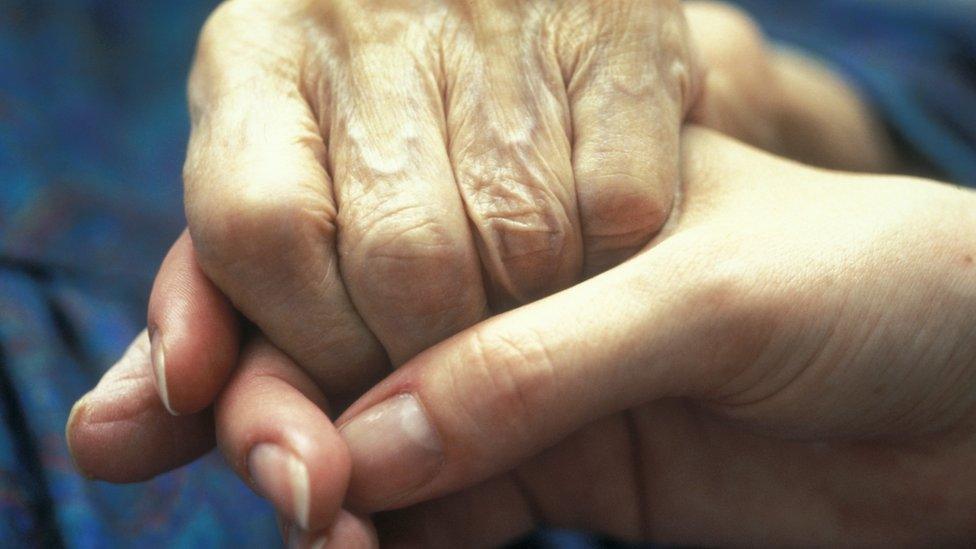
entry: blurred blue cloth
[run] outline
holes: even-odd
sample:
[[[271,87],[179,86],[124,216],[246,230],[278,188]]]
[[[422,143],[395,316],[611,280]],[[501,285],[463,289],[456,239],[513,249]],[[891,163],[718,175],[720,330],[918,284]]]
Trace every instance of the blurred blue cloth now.
[[[940,177],[956,183],[976,187],[976,3],[972,0],[735,0],[757,18],[770,38],[815,54],[832,64],[852,81],[885,119],[898,140]]]
[[[144,325],[146,300],[152,276],[167,248],[183,226],[180,173],[188,129],[183,87],[197,30],[214,3],[195,0],[136,2],[120,0],[0,0],[0,546],[119,546],[270,546],[279,543],[272,513],[213,456],[148,483],[119,487],[85,481],[72,471],[62,432],[72,402],[88,390]],[[868,0],[820,1],[742,0],[773,38],[819,54],[851,77],[911,151],[949,180],[976,186],[976,9],[969,0],[919,2]],[[529,545],[547,547],[584,547],[605,543],[592,538],[552,532],[534,537]]]

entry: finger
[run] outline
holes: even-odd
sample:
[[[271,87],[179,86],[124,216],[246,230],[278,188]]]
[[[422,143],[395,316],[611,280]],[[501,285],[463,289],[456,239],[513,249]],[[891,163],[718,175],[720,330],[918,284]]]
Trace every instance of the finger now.
[[[660,230],[670,215],[679,179],[679,149],[681,121],[697,94],[699,71],[694,54],[687,45],[690,41],[679,3],[635,1],[603,4],[598,8],[586,2],[572,4],[564,16],[572,29],[561,56],[569,60],[567,86],[574,132],[573,163],[585,252],[585,273],[596,274],[635,254]]]
[[[381,12],[370,18],[342,9],[345,3],[335,3],[332,17],[344,31],[344,68],[331,83],[330,152],[338,206],[339,246],[343,278],[358,312],[386,349],[393,363],[399,365],[429,346],[479,321],[485,315],[486,303],[480,267],[447,155],[443,122],[443,108],[436,70],[437,58],[422,36],[400,26],[382,33],[375,24],[395,17]],[[426,8],[418,9],[415,19],[421,19]]]
[[[350,464],[347,449],[324,411],[326,404],[324,397],[311,379],[286,356],[261,338],[245,347],[239,367],[218,399],[215,409],[218,445],[233,469],[261,495],[269,499],[281,513],[304,530],[321,529],[332,523],[341,504],[349,478]]]
[[[305,531],[290,523],[286,523],[279,514],[279,523],[283,525],[283,536],[285,545],[290,548],[327,549],[325,548],[360,549],[379,548],[379,543],[375,530],[370,519],[358,516],[342,509],[333,523],[327,529],[316,531]]]
[[[780,117],[782,111],[783,85],[771,62],[773,57],[766,45],[761,30],[742,8],[721,2],[697,1],[685,3],[685,11],[690,30],[708,68],[708,73],[701,99],[691,115],[695,122],[758,147],[779,154],[783,152],[784,135]],[[808,86],[802,86],[803,94],[809,93]],[[799,131],[800,124],[789,132]],[[816,101],[822,101],[822,97],[817,96]]]
[[[521,2],[477,2],[459,11],[458,29],[449,29],[454,40],[446,52],[449,71],[446,90],[448,132],[454,169],[492,291],[492,300],[503,308],[506,304],[527,302],[568,286],[579,277],[582,255],[571,161],[568,110],[559,66],[551,56],[525,53],[548,50],[548,34],[538,30],[547,24],[539,10],[527,10]],[[492,17],[476,17],[471,14],[489,11]]]
[[[760,27],[747,11],[733,4],[709,1],[685,2],[685,10],[691,30],[708,68],[708,77],[702,99],[691,114],[695,122],[765,150],[809,164],[838,170],[880,173],[902,173],[897,156],[884,128],[861,96],[830,67],[815,59],[794,51],[774,47],[766,40]]]
[[[539,526],[601,533],[622,541],[646,541],[648,532],[643,523],[645,500],[640,496],[642,483],[637,476],[640,462],[636,461],[635,436],[631,421],[621,414],[592,423],[565,440],[507,473],[492,478],[485,482],[446,496],[373,516],[383,544],[431,547],[499,547],[520,537]],[[655,509],[661,507],[655,491],[653,504]],[[650,468],[663,476],[667,473]]]
[[[656,398],[712,395],[745,365],[754,363],[775,326],[775,313],[740,305],[752,287],[734,264],[722,269],[706,252],[704,232],[683,224],[679,230],[633,260],[573,288],[482,323],[425,352],[378,385],[344,413],[338,422],[354,462],[349,498],[359,508],[369,511],[407,504],[457,490],[506,469],[596,419]],[[749,155],[749,148],[724,146],[724,140],[692,132],[688,147],[699,146],[699,153],[687,155],[684,167],[692,179],[713,177],[717,167]],[[710,204],[725,195],[696,196],[705,185],[693,180],[685,184],[691,203]],[[692,220],[701,214],[689,207],[682,216]]]
[[[252,2],[243,10],[239,2],[223,3],[203,30],[190,83],[190,99],[194,122],[185,170],[186,204],[189,226],[202,268],[242,313],[258,325],[274,343],[313,373],[316,381],[334,393],[354,392],[387,370],[386,359],[380,346],[356,313],[342,283],[335,251],[335,213],[330,180],[323,166],[327,152],[310,105],[304,100],[299,32],[290,25],[279,23],[275,8]]]
[[[196,413],[210,405],[236,362],[239,343],[239,326],[237,316],[230,303],[205,275],[198,265],[189,233],[184,231],[165,258],[155,280],[148,307],[148,320],[155,385],[163,405],[173,415]]]
[[[361,509],[370,511],[407,503],[446,493],[498,472],[554,442],[582,424],[639,401],[684,392],[683,381],[700,367],[704,357],[685,353],[689,335],[672,328],[673,319],[683,319],[683,325],[704,324],[705,304],[674,303],[675,298],[689,292],[668,271],[673,263],[639,260],[547,299],[479,324],[414,359],[351,407],[339,422],[355,463],[349,498]],[[701,350],[712,348],[693,339]],[[651,288],[643,280],[659,281]]]
[[[212,415],[209,410],[195,414],[175,417],[166,411],[156,392],[150,361],[150,344],[147,332],[143,331],[114,366],[108,370],[97,386],[74,405],[66,426],[66,438],[76,468],[87,477],[118,483],[141,482],[195,460],[214,446]]]

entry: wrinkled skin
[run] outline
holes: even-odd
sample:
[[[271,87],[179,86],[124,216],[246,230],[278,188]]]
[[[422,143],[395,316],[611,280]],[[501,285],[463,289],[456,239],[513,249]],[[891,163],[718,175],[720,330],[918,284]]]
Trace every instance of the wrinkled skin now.
[[[778,159],[703,130],[688,130],[684,142],[684,185],[679,217],[647,251],[615,269],[554,296],[479,324],[413,359],[358,401],[337,422],[350,448],[353,466],[347,501],[360,511],[403,508],[376,518],[381,535],[442,547],[494,545],[540,524],[590,529],[626,538],[696,545],[953,545],[976,537],[976,475],[970,462],[976,447],[976,194],[933,182],[885,176],[860,176],[816,170]],[[411,394],[421,405],[441,444],[440,460],[420,478],[407,446],[378,459],[375,441],[367,448],[348,434],[350,423],[390,396]],[[218,431],[238,436],[233,424],[245,401],[299,407],[303,397],[269,388],[255,372],[297,372],[294,364],[252,345],[218,405]],[[233,462],[236,443],[223,440]]]
[[[677,181],[679,126],[699,93],[701,76],[679,2],[671,0],[605,2],[432,0],[428,1],[311,0],[275,2],[236,0],[222,4],[204,27],[190,81],[193,128],[185,172],[188,225],[204,271],[273,342],[310,370],[319,384],[336,393],[356,392],[421,350],[486,317],[490,306],[505,308],[562,289],[635,253],[659,231],[670,210]]]
[[[896,497],[912,501],[931,503],[932,515],[940,520],[947,540],[964,539],[968,534],[961,519],[972,506],[961,493],[971,485],[957,465],[971,445],[966,421],[954,416],[951,410],[932,409],[932,414],[945,420],[941,423],[927,419],[918,423],[940,431],[940,435],[907,444],[830,444],[822,455],[816,452],[825,445],[801,445],[759,435],[755,431],[767,431],[825,441],[842,434],[852,440],[890,435],[912,438],[919,434],[912,427],[896,433],[876,432],[845,433],[832,424],[818,432],[819,413],[791,418],[783,412],[789,405],[775,406],[753,418],[743,417],[720,406],[698,405],[704,397],[694,393],[695,401],[665,400],[618,417],[603,420],[570,436],[562,443],[516,469],[520,480],[515,487],[507,475],[441,500],[393,514],[380,514],[380,532],[385,535],[440,535],[444,546],[505,540],[539,521],[560,525],[591,528],[633,538],[698,542],[792,540],[805,543],[811,540],[851,539],[868,541],[921,539],[929,514],[894,511],[886,513],[871,505],[871,501],[884,502],[895,488],[880,489],[873,479],[887,479],[893,485],[915,479]],[[874,130],[864,123],[864,115],[842,90],[823,84],[830,81],[825,75],[786,63],[789,56],[774,56],[771,63],[756,46],[755,35],[731,33],[748,38],[732,48],[723,38],[724,50],[704,41],[704,54],[712,71],[703,101],[694,116],[702,122],[779,153],[803,157],[822,163],[855,169],[876,168],[888,162],[884,146],[865,146]],[[263,343],[252,344],[242,358],[243,369],[237,374],[219,406],[222,447],[233,465],[247,478],[242,457],[257,436],[286,438],[296,433],[321,443],[300,449],[299,454],[310,459],[319,515],[315,527],[328,525],[342,499],[343,483],[333,480],[350,466],[341,449],[330,447],[334,430],[320,410],[326,402],[318,387],[295,367],[290,359]],[[140,339],[128,355],[87,399],[69,428],[75,450],[82,449],[82,468],[98,465],[101,478],[114,474],[116,480],[133,480],[175,465],[207,447],[208,436],[200,434],[209,429],[209,414],[168,419],[152,392],[142,390],[152,385],[147,366],[148,340]],[[851,176],[830,176],[769,159],[719,140],[691,138],[684,144],[696,159],[718,156],[718,161],[690,162],[695,169],[686,171],[698,175],[685,177],[685,185],[692,189],[702,186],[715,189],[697,195],[702,203],[718,200],[724,206],[709,226],[715,241],[730,245],[740,240],[732,237],[741,232],[768,236],[756,239],[756,246],[742,244],[741,249],[754,251],[762,242],[777,241],[789,247],[789,234],[802,233],[805,225],[813,236],[828,240],[834,226],[814,222],[820,192],[795,193],[824,182],[826,190],[849,186]],[[478,372],[491,372],[492,363],[506,366],[505,371],[520,369],[518,356],[533,357],[532,349],[507,348],[508,340],[532,344],[531,338],[509,334],[509,336],[464,361],[464,368],[473,368],[466,378],[460,365],[447,360],[441,374],[431,374],[428,385],[436,387],[438,377],[459,381],[462,392],[466,384],[478,388],[477,397],[462,395],[475,404],[482,400],[488,412],[484,417],[501,417],[535,435],[519,437],[495,432],[488,440],[514,439],[519,448],[507,448],[502,454],[489,452],[472,441],[461,440],[487,469],[479,469],[455,464],[454,482],[416,493],[412,498],[420,500],[439,490],[445,492],[471,484],[492,472],[505,470],[516,461],[512,455],[532,455],[549,440],[556,440],[576,428],[553,428],[550,423],[557,414],[518,414],[519,402],[504,391],[484,390],[502,378],[481,379]],[[186,353],[188,347],[219,355],[220,339],[237,341],[225,331],[232,322],[216,302],[201,305],[200,294],[178,296],[179,290],[159,291],[159,280],[153,295],[167,294],[163,304],[156,307],[172,317],[189,316],[207,320],[194,326],[199,330],[171,336],[175,344],[168,347],[199,359],[199,353]],[[161,458],[163,465],[144,459],[134,464],[109,453],[111,436],[123,424],[145,438],[147,446],[159,446],[158,439],[171,440],[176,432],[187,445],[180,448],[162,447],[150,455]],[[689,273],[685,282],[699,281],[707,288],[709,280],[695,276],[709,273],[711,266],[690,259],[708,260],[710,247],[717,259],[732,252],[713,243],[680,237],[663,249],[674,251],[681,242],[702,244],[703,255],[680,261],[675,253],[673,271],[657,270],[664,282],[660,291],[689,289],[669,285],[677,273]],[[209,284],[202,272],[193,266],[192,253],[173,253],[167,262],[180,268],[164,267],[160,278],[184,290],[194,283]],[[758,89],[755,82],[797,79],[813,89],[822,86],[817,95],[828,114],[844,113],[849,116],[827,116],[803,107],[808,98],[790,95],[787,90]],[[374,542],[369,524],[343,511],[331,526],[330,540],[356,540],[367,545]],[[361,509],[371,510],[390,506],[391,500],[382,498],[383,482],[364,485],[361,474],[354,475],[351,496]],[[908,386],[922,392],[932,390],[943,376],[960,375],[959,395],[971,390],[965,368],[956,363],[954,368],[932,368],[930,376]],[[719,17],[730,13],[727,8],[709,10],[709,17],[689,13],[696,38],[701,37],[704,29],[742,23],[741,17]],[[784,201],[781,223],[794,214],[798,229],[771,237],[778,229],[776,218],[769,222],[762,206],[777,212],[779,192],[794,199]],[[710,332],[695,323],[695,316],[684,310],[694,342],[690,347],[701,346],[700,341],[721,341],[721,326]],[[412,379],[425,377],[417,371],[436,370],[435,366],[414,366],[438,361],[418,359],[398,378],[382,387],[410,385]],[[588,341],[595,334],[613,333],[611,328],[583,324],[592,331],[570,326],[562,331],[555,327],[545,330]],[[834,150],[819,151],[802,145],[804,130],[814,137],[835,130]],[[598,314],[580,312],[579,318],[608,316],[607,326],[612,326],[615,298],[601,303]],[[92,457],[101,439],[103,454],[127,465],[129,469],[107,469],[101,464],[111,462]],[[556,313],[537,313],[548,324],[574,310],[572,303],[564,300]],[[768,520],[756,521],[755,516],[768,517],[775,513],[782,517],[774,537],[759,537],[768,534]],[[862,410],[857,399],[838,399],[837,408],[858,415]],[[878,181],[862,209],[870,211],[883,186],[887,192],[888,182]],[[726,186],[756,187],[735,200],[724,200],[733,194]],[[648,401],[674,388],[645,387],[649,392],[642,397]],[[762,79],[742,77],[755,70],[766,71],[778,78]],[[591,394],[600,399],[615,394],[613,408],[626,392],[605,391],[600,398],[594,388]],[[760,344],[748,338],[742,338],[746,358]],[[781,356],[753,370],[778,370]],[[906,193],[907,200],[922,203],[929,192]],[[620,359],[617,355],[592,360],[601,368]],[[619,292],[633,300],[627,283],[620,290],[602,289],[607,296]],[[726,56],[730,50],[744,53],[739,58],[715,59],[714,51]],[[641,277],[640,288],[649,287],[648,275],[631,273],[625,279]],[[950,398],[951,408],[966,409],[965,398]],[[778,185],[776,179],[806,181],[807,185]],[[682,380],[681,372],[669,371],[660,375],[671,380]],[[684,214],[676,219],[679,237],[683,226],[690,227]],[[566,342],[545,341],[554,347],[579,350]],[[929,343],[937,350],[953,346],[948,340]],[[945,487],[947,477],[959,481],[958,491]],[[214,325],[225,337],[206,338],[199,333],[213,334]],[[471,338],[463,336],[455,352],[471,344]],[[744,420],[744,427],[730,427],[728,419]],[[743,323],[739,335],[752,333],[751,324]],[[738,368],[721,363],[714,367],[720,372]],[[646,482],[634,482],[633,464]],[[622,345],[611,338],[603,347],[613,349]],[[478,368],[478,354],[485,354],[486,368]],[[844,243],[848,236],[839,229],[835,241]],[[901,395],[907,401],[923,399],[925,395]],[[780,492],[770,488],[784,485],[783,478],[793,481]],[[557,416],[575,417],[572,410],[562,409]],[[805,504],[818,504],[820,513],[811,513]],[[396,479],[396,470],[375,478]],[[805,195],[807,215],[803,215],[799,203]],[[701,273],[690,272],[685,265],[699,265]],[[841,192],[837,196],[839,204],[852,197]],[[487,333],[491,343],[492,330],[478,328],[475,333]],[[643,327],[641,341],[655,328]],[[782,399],[802,406],[803,398]],[[782,186],[767,200],[763,193]],[[712,172],[711,177],[702,176],[702,165]],[[871,243],[882,240],[867,234],[865,240]],[[954,360],[966,361],[963,348]],[[490,425],[475,425],[479,429],[491,433]],[[952,226],[944,232],[972,229]],[[189,250],[189,239],[183,239],[183,252]],[[443,351],[433,351],[434,356],[451,357]],[[433,403],[438,402],[437,391],[430,390]],[[946,214],[952,222],[959,222],[959,216]],[[797,323],[791,312],[780,314]],[[955,504],[958,515],[945,511]],[[757,382],[756,393],[768,389]],[[719,226],[728,232],[719,240]],[[209,359],[227,364],[227,357]],[[364,402],[376,401],[378,396],[367,396]],[[425,534],[420,531],[425,523],[431,526]],[[636,509],[636,513],[621,513],[621,509]],[[193,365],[192,359],[183,358],[184,365]],[[804,434],[798,426],[816,431]],[[784,127],[792,130],[784,141]],[[625,332],[628,323],[617,322]],[[589,380],[589,386],[600,386],[595,380]],[[798,222],[806,218],[812,219],[807,225]],[[864,212],[855,212],[851,217],[864,216]],[[784,472],[781,463],[792,464]],[[955,326],[965,326],[964,320],[959,320]],[[785,417],[785,427],[776,418]],[[750,274],[746,279],[763,280]],[[865,217],[865,228],[873,223]],[[477,416],[473,412],[454,415]],[[828,200],[819,206],[829,209]],[[618,318],[626,321],[631,312]],[[921,204],[918,211],[930,211]],[[742,210],[733,216],[735,206]],[[888,465],[879,471],[878,463]],[[927,451],[916,451],[921,444]],[[786,165],[791,169],[772,169]],[[206,405],[206,397],[197,398]],[[635,499],[644,503],[633,506]],[[796,519],[805,517],[809,524]],[[782,371],[791,372],[788,364]],[[169,362],[180,362],[180,356]],[[710,402],[713,394],[703,399]]]
[[[442,459],[423,479],[404,459],[384,462],[360,454],[353,439],[336,445],[333,426],[320,410],[325,398],[298,366],[261,339],[250,344],[217,406],[217,431],[230,463],[242,474],[248,445],[273,439],[290,447],[309,464],[316,506],[335,509],[343,501],[360,511],[395,510],[376,514],[380,540],[404,539],[435,547],[488,546],[508,540],[539,524],[591,529],[627,538],[694,544],[769,545],[878,545],[961,544],[975,535],[976,479],[970,460],[976,446],[976,262],[976,197],[973,192],[921,180],[820,171],[779,159],[702,130],[688,130],[684,142],[684,187],[678,215],[648,250],[615,269],[554,296],[478,324],[413,359],[354,404],[336,423],[343,429],[388,396],[410,394],[420,402],[441,443]],[[333,524],[322,515],[318,524],[366,545],[373,543],[371,525],[343,511]],[[332,485],[340,467],[315,467],[352,460],[349,489]]]
[[[232,55],[207,54],[211,41],[226,49],[241,37],[212,36],[241,17],[257,18],[262,12],[255,4],[233,5],[235,15],[216,15],[204,35],[192,89],[198,119],[196,135],[205,135],[191,144],[187,171],[188,209],[192,214],[194,204],[212,205],[217,200],[215,216],[206,208],[195,240],[205,272],[192,274],[226,281],[234,302],[244,301],[243,312],[304,366],[331,396],[357,396],[367,380],[385,371],[387,355],[396,366],[420,350],[473,323],[486,313],[482,276],[462,277],[440,253],[443,233],[436,223],[419,220],[426,228],[416,229],[410,225],[420,219],[410,212],[405,219],[383,213],[386,206],[404,201],[424,202],[423,207],[438,207],[415,178],[424,175],[427,165],[410,165],[397,175],[411,181],[384,194],[385,205],[358,210],[359,198],[346,209],[345,223],[347,237],[383,214],[382,228],[388,232],[407,226],[411,237],[386,238],[376,227],[370,228],[370,239],[383,237],[380,251],[370,246],[342,256],[340,278],[334,269],[337,258],[313,233],[309,238],[276,233],[302,227],[283,222],[289,218],[306,219],[307,209],[323,203],[315,198],[284,206],[304,212],[297,216],[275,211],[273,219],[257,219],[269,212],[266,206],[282,197],[278,186],[254,197],[258,202],[243,201],[231,190],[229,198],[207,195],[222,180],[205,169],[195,169],[197,157],[203,157],[207,165],[232,162],[228,172],[253,167],[255,150],[237,157],[223,144],[204,139],[222,130],[220,118],[231,116],[240,118],[241,125],[258,125],[262,131],[288,131],[289,116],[263,123],[266,112],[227,105],[225,100],[201,100],[199,89],[221,88],[242,62]],[[707,65],[709,76],[691,115],[694,121],[759,147],[819,165],[861,171],[881,171],[894,167],[893,155],[879,123],[846,84],[826,68],[800,56],[768,49],[755,24],[742,11],[720,3],[690,2],[683,5],[693,37]],[[159,390],[171,412],[193,414],[210,404],[233,360],[235,325],[218,327],[210,339],[233,344],[196,346],[192,351],[165,342],[181,339],[186,308],[154,299],[150,304],[149,325],[158,366]],[[469,133],[494,135],[501,141],[525,134],[511,125],[535,124],[514,99],[497,105],[501,118],[475,113],[484,107],[484,102],[458,102],[464,119],[478,126]],[[646,139],[640,119],[632,117],[634,108],[611,89],[602,89],[601,96],[615,103],[605,110],[620,118],[620,126],[601,121],[637,140]],[[645,180],[657,173],[648,163],[660,163],[654,150],[636,147],[614,149],[620,163],[645,170]],[[378,104],[369,97],[342,92],[347,108],[363,110],[363,104],[376,106],[367,110],[371,116],[397,120],[401,109],[395,104]],[[632,196],[616,203],[604,226],[641,216],[647,203]],[[375,122],[363,134],[345,126],[333,132],[339,137],[357,136],[364,150],[381,146],[387,136]],[[375,56],[363,67],[370,75],[365,82],[383,81],[383,59]],[[167,283],[178,289],[185,276],[161,276],[154,294],[179,294],[166,291]],[[327,263],[328,276],[293,290],[290,285],[318,272],[314,266]],[[578,163],[590,157],[577,126],[573,157]],[[218,249],[232,249],[249,257],[243,263],[232,257],[211,257],[216,239]],[[383,177],[375,173],[356,180],[372,189],[360,199],[381,188]],[[273,67],[254,66],[256,80],[281,78]],[[277,179],[288,166],[275,157],[263,159]],[[602,182],[597,196],[618,197],[619,185]],[[363,297],[353,308],[343,295],[343,284]],[[543,272],[562,260],[546,260],[522,272]],[[525,175],[504,182],[506,185],[535,185],[536,179]],[[214,301],[197,313],[209,318],[224,305]],[[232,184],[246,186],[258,176],[247,171]],[[474,61],[491,67],[501,55],[496,52]],[[329,286],[326,292],[310,291],[325,300],[312,299],[308,288],[318,283]],[[357,320],[361,315],[385,347],[377,350],[374,336]],[[544,35],[562,19],[550,10]],[[504,215],[491,214],[489,225],[509,224]],[[487,153],[502,154],[507,148],[484,143]],[[324,323],[311,323],[306,313],[325,314]],[[536,148],[550,142],[540,135],[527,142]],[[313,16],[306,11],[290,14],[293,21],[309,19]],[[266,53],[257,43],[244,51],[252,56]],[[351,358],[345,351],[370,355],[366,363]],[[626,250],[614,253],[609,265],[631,254]],[[619,21],[607,31],[623,32],[628,26]],[[601,167],[613,167],[609,157],[601,152]],[[647,180],[645,193],[663,188]],[[427,257],[419,264],[408,247]],[[541,291],[548,293],[561,287],[561,283],[548,285]],[[273,143],[274,136],[260,135],[261,144]],[[572,247],[562,247],[557,255],[573,254]],[[658,219],[643,240],[661,227]],[[517,52],[523,58],[531,57],[532,49]],[[193,183],[210,184],[194,193]],[[657,147],[668,140],[655,133]],[[472,62],[460,55],[457,66]],[[277,234],[283,241],[266,246]],[[496,127],[500,119],[508,122],[506,128]],[[334,235],[335,225],[327,223],[330,236]],[[469,304],[461,294],[477,297]],[[264,290],[253,295],[248,285]],[[603,36],[599,47],[611,47]],[[518,232],[529,226],[519,221]],[[613,139],[605,131],[600,139]],[[484,273],[494,272],[486,263]]]

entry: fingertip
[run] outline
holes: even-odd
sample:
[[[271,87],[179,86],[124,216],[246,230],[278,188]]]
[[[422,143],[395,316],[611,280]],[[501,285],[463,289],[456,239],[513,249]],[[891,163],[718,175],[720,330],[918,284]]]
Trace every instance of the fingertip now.
[[[65,434],[69,455],[75,469],[86,479],[120,483],[142,482],[192,461],[213,447],[213,424],[209,412],[176,418],[163,411],[148,379],[125,380],[125,385],[94,390],[75,403],[67,419]]]
[[[324,398],[315,385],[288,357],[262,340],[247,347],[242,356],[241,365],[218,400],[216,410],[219,446],[236,471],[258,493],[272,502],[276,508],[304,530],[325,528],[334,520],[344,497],[351,471],[351,461],[346,447],[323,410]]]
[[[239,343],[239,322],[233,307],[227,299],[206,276],[198,265],[189,232],[184,231],[167,255],[156,278],[150,299],[148,318],[151,335],[151,354],[155,386],[165,409],[174,415],[184,415],[196,413],[208,407],[224,384],[237,359]]]
[[[281,527],[283,539],[287,547],[292,548],[322,549],[335,548],[367,549],[380,547],[376,531],[369,519],[356,515],[345,510],[341,510],[332,525],[326,529],[314,531],[308,531],[284,520],[279,515],[279,523]]]
[[[85,478],[90,480],[95,478],[92,474],[87,471],[79,457],[76,453],[75,448],[78,444],[74,442],[75,438],[80,435],[83,437],[84,433],[78,429],[79,423],[87,412],[86,409],[86,400],[89,394],[87,393],[74,403],[70,411],[65,426],[65,439],[70,460],[75,471]]]
[[[165,411],[155,391],[149,363],[149,338],[144,330],[133,342],[118,362],[107,371],[95,388],[77,401],[70,411],[66,424],[66,440],[72,461],[78,471],[87,478],[119,483],[143,481],[192,461],[213,447],[213,421],[210,411],[182,417],[173,417]]]

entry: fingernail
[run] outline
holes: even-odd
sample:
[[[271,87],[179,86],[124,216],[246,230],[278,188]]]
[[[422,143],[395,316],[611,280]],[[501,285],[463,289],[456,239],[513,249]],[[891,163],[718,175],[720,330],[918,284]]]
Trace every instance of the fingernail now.
[[[151,352],[151,362],[154,373],[157,391],[166,410],[172,415],[178,415],[170,405],[165,370],[165,352],[161,334],[158,329],[153,332],[150,340]]]
[[[288,549],[324,549],[328,540],[325,535],[316,536],[313,534],[302,529],[294,523],[290,523],[287,527],[285,538]]]
[[[298,526],[307,531],[310,499],[309,477],[307,467],[295,454],[275,444],[269,443],[261,443],[252,448],[248,456],[248,468],[250,476],[261,495],[271,500],[278,509],[289,514]]]
[[[89,393],[80,398],[73,406],[70,411],[68,419],[65,428],[65,438],[68,449],[69,457],[74,468],[79,474],[88,479],[93,479],[94,476],[82,469],[76,459],[72,445],[72,439],[71,432],[75,422],[80,413],[85,409],[87,400]]]
[[[354,466],[352,482],[361,493],[370,494],[366,497],[372,505],[388,505],[430,480],[436,473],[442,461],[442,446],[421,405],[412,394],[400,394],[376,405],[360,414],[340,429],[341,434],[347,442]]]

